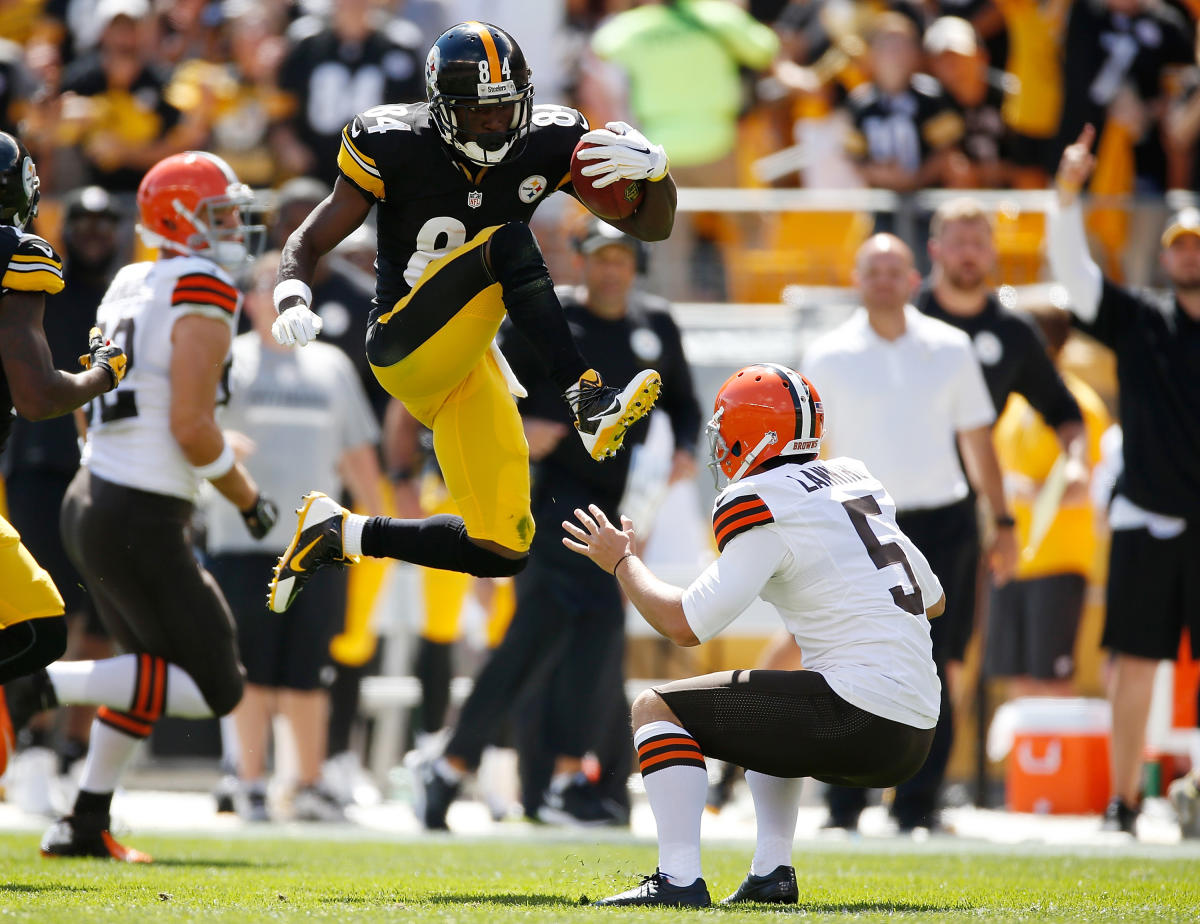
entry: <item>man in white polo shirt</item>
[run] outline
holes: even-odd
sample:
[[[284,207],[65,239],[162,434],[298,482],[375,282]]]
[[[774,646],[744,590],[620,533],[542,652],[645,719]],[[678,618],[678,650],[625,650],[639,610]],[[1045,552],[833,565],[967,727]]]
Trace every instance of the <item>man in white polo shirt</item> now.
[[[997,527],[989,533],[991,568],[998,584],[1013,574],[1018,551],[990,431],[996,413],[968,336],[951,326],[922,314],[909,301],[919,282],[910,248],[891,234],[877,234],[863,244],[856,257],[855,280],[864,305],[849,320],[816,341],[805,355],[804,374],[819,383],[827,414],[839,424],[826,438],[825,455],[859,457],[888,488],[897,505],[897,524],[923,551],[946,591],[946,613],[931,624],[934,658],[942,684],[942,702],[935,740],[923,769],[897,789],[892,813],[902,831],[937,827],[937,800],[953,737],[952,697],[974,621],[974,602],[979,536],[969,486],[988,501]],[[830,826],[854,829],[866,798],[864,790],[834,788],[829,792]]]

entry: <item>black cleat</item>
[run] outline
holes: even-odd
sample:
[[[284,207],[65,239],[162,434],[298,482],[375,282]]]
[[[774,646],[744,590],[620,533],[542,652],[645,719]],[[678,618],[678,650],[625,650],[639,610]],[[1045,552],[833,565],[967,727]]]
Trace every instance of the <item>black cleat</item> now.
[[[298,519],[296,530],[290,544],[278,560],[269,585],[268,604],[270,611],[283,614],[291,605],[305,584],[318,569],[331,565],[342,566],[359,562],[358,558],[345,556],[343,544],[344,524],[349,511],[321,492],[313,491],[304,497],[302,505],[297,511]]]
[[[682,907],[710,907],[711,899],[705,881],[700,877],[688,886],[676,886],[670,883],[666,876],[656,869],[655,873],[645,877],[638,886],[625,892],[594,902],[595,906],[651,906]]]
[[[66,816],[54,824],[43,836],[40,848],[43,857],[89,857],[109,859],[132,863],[149,863],[154,862],[149,855],[117,843],[108,830],[109,820],[107,816],[96,818],[77,818],[73,816]]]
[[[437,831],[448,831],[447,816],[449,808],[457,798],[462,788],[461,781],[454,782],[446,779],[437,770],[435,764],[437,758],[419,761],[415,767],[413,777],[417,790],[414,808],[417,816],[426,830]]]
[[[1125,833],[1136,837],[1136,824],[1139,813],[1139,808],[1128,806],[1120,797],[1114,796],[1107,807],[1101,827],[1102,831],[1110,832]]]
[[[623,820],[617,807],[601,797],[599,793],[583,774],[579,774],[566,785],[558,789],[552,787],[547,790],[537,812],[537,819],[545,823],[581,827],[614,826],[622,824]]]
[[[794,867],[781,865],[765,876],[748,875],[735,892],[721,901],[722,905],[745,903],[798,904],[798,887]]]
[[[628,428],[648,413],[658,397],[661,387],[661,377],[653,370],[643,370],[622,390],[604,384],[599,374],[594,370],[588,369],[565,395],[575,416],[575,424],[585,447],[593,459],[599,461],[614,456],[621,447]]]

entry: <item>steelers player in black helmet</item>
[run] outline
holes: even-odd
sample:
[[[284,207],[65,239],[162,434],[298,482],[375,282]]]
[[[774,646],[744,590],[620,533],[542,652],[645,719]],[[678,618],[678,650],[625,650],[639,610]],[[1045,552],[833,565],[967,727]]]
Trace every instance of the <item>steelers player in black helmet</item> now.
[[[445,144],[474,164],[489,166],[521,155],[531,125],[534,88],[523,52],[508,33],[498,29],[486,32],[461,24],[443,33],[431,48],[427,65],[427,92],[430,117]],[[501,119],[501,127],[474,124],[470,114],[490,104],[494,108],[503,106],[507,117],[507,126]],[[491,38],[500,67],[499,83],[487,83],[482,78],[490,75],[491,60],[485,34]],[[484,96],[484,86],[497,87],[495,96]]]
[[[380,384],[433,433],[435,454],[461,515],[409,520],[356,517],[322,494],[305,497],[293,540],[280,559],[269,588],[269,607],[282,613],[317,568],[373,555],[486,577],[513,575],[523,568],[533,536],[527,447],[513,397],[523,392],[493,340],[504,316],[528,339],[571,408],[583,443],[596,461],[616,453],[628,427],[648,411],[662,384],[656,371],[644,370],[627,385],[609,386],[603,380],[604,357],[585,362],[572,336],[528,220],[542,201],[559,189],[578,198],[571,181],[571,154],[581,139],[597,146],[585,152],[596,160],[585,168],[597,187],[623,180],[645,181],[645,197],[633,215],[612,224],[642,241],[662,240],[671,232],[677,198],[665,151],[625,122],[592,131],[581,112],[563,106],[535,105],[529,64],[513,36],[491,23],[459,22],[436,39],[425,60],[426,103],[377,106],[357,115],[343,131],[335,189],[290,237],[283,249],[275,297],[275,339],[303,346],[320,332],[308,287],[316,260],[354,230],[378,204],[377,289],[365,348]]]
[[[12,135],[0,131],[0,301],[0,450],[9,436],[13,411],[31,421],[64,415],[118,386],[127,361],[120,347],[105,344],[97,329],[80,360],[86,370],[74,374],[55,369],[42,324],[46,295],[60,292],[64,286],[61,260],[47,241],[23,229],[36,213],[40,192],[36,166],[23,144]],[[35,562],[8,521],[0,517],[0,582],[4,605],[0,607],[0,684],[34,673],[63,654],[67,642],[63,600],[48,573]],[[30,702],[9,702],[0,689],[0,774],[6,767],[17,727],[43,704]]]

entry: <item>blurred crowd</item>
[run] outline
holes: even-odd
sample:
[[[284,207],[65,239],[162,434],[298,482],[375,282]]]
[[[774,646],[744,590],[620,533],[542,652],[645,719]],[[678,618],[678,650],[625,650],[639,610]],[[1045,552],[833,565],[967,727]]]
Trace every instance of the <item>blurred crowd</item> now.
[[[904,194],[927,187],[1044,189],[1064,146],[1089,122],[1097,127],[1099,161],[1090,192],[1108,197],[1191,188],[1200,128],[1193,5],[1184,0],[972,0],[942,3],[829,0],[633,3],[626,0],[540,0],[536,3],[483,3],[472,0],[262,0],[7,0],[0,9],[0,128],[18,133],[36,157],[48,205],[74,188],[95,183],[116,194],[133,191],[143,171],[166,154],[194,147],[223,156],[247,184],[266,191],[302,174],[333,183],[339,131],[354,114],[378,104],[422,99],[423,52],[440,32],[458,19],[477,17],[501,23],[518,37],[533,65],[538,102],[575,105],[596,124],[623,117],[666,146],[680,186],[872,187]],[[742,254],[804,241],[796,228],[700,215],[671,246],[701,248],[690,277],[663,277],[677,293],[741,297],[762,290],[740,281]],[[808,241],[841,240],[842,263],[866,235],[862,215],[839,211],[810,223]],[[1092,219],[1111,272],[1130,233],[1128,214],[1119,209]],[[717,280],[705,247],[716,247],[731,264]],[[837,266],[813,270],[814,282],[838,282]],[[41,231],[54,240],[54,209],[47,208]]]

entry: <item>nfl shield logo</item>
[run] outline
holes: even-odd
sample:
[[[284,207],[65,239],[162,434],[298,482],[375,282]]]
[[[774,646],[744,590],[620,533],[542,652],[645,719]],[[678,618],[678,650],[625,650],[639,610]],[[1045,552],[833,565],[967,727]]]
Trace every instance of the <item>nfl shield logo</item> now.
[[[476,209],[482,206],[482,192],[475,190],[468,192],[467,201],[468,208]]]

